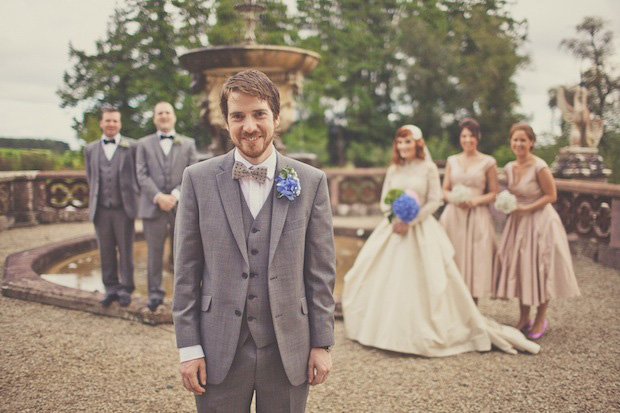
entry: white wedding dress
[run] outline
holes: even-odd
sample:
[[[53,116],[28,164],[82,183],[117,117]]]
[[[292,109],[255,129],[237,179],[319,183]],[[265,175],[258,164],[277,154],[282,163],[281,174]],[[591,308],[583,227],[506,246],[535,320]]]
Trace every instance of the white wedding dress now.
[[[442,357],[470,351],[489,351],[492,345],[508,353],[516,354],[517,350],[537,353],[541,346],[530,341],[517,329],[503,325],[481,315],[472,298],[453,260],[454,250],[443,228],[432,215],[441,204],[441,192],[438,172],[434,162],[415,160],[404,166],[392,166],[388,169],[381,197],[382,208],[387,209],[382,200],[390,189],[413,189],[419,195],[421,208],[418,216],[405,235],[394,234],[390,223],[385,218],[373,232],[361,250],[353,266],[345,276],[342,303],[346,335],[362,344],[382,349],[431,357]]]

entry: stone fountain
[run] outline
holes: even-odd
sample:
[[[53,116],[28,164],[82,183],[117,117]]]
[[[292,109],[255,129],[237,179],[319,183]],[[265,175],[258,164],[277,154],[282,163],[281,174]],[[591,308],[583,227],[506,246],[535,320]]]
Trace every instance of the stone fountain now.
[[[259,15],[265,7],[251,0],[235,5],[236,10],[244,15],[246,29],[242,45],[206,47],[192,50],[180,56],[180,64],[191,73],[193,78],[191,92],[195,94],[205,92],[205,98],[201,103],[201,117],[213,137],[208,150],[208,158],[225,153],[232,147],[219,106],[219,95],[221,87],[228,77],[240,71],[252,68],[262,71],[278,86],[281,96],[280,125],[278,131],[282,133],[288,129],[295,119],[295,97],[302,93],[304,77],[315,69],[319,63],[321,56],[311,51],[292,47],[256,44],[255,27]],[[285,149],[280,137],[276,136],[275,141],[276,147],[281,151]]]

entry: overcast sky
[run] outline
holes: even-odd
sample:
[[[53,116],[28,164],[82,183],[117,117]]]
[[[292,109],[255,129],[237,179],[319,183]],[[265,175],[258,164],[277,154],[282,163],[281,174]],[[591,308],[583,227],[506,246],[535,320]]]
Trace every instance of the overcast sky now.
[[[68,61],[68,45],[71,41],[77,49],[93,52],[95,41],[104,38],[108,21],[118,0],[0,0],[0,132],[0,136],[23,137],[50,137],[70,142],[75,149],[78,144],[72,126],[72,118],[80,113],[74,109],[61,109],[56,90],[61,86],[63,73],[71,67]],[[529,20],[529,39],[525,49],[532,61],[531,65],[518,73],[516,79],[522,104],[520,111],[529,117],[537,133],[557,131],[558,113],[554,118],[547,104],[547,89],[557,84],[576,83],[579,79],[581,64],[566,51],[558,48],[561,39],[575,36],[575,27],[586,16],[601,16],[609,21],[609,28],[615,33],[617,54],[613,60],[620,71],[620,0],[517,0],[512,8],[514,17]]]

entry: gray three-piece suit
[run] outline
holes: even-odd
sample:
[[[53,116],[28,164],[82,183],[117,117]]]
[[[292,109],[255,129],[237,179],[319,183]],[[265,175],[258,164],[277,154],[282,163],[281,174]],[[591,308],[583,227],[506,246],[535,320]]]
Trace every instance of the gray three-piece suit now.
[[[326,177],[323,172],[277,153],[276,177],[283,166],[292,166],[298,174],[302,193],[293,200],[278,198],[275,186],[256,218],[252,217],[238,182],[232,178],[234,151],[189,167],[185,171],[178,209],[175,239],[175,279],[173,312],[178,348],[201,345],[205,354],[208,384],[204,395],[196,397],[199,411],[241,411],[256,390],[258,411],[303,411],[307,394],[307,368],[311,348],[330,346],[334,344],[334,300],[332,295],[335,275],[335,262],[331,213]],[[289,392],[288,396],[280,397],[277,392]]]
[[[163,299],[165,293],[161,287],[162,280],[164,243],[168,233],[173,240],[176,208],[168,212],[161,210],[154,200],[157,193],[170,194],[176,189],[180,190],[183,173],[186,167],[197,162],[197,157],[195,143],[193,139],[177,134],[174,138],[170,152],[165,156],[160,144],[160,137],[156,134],[151,134],[139,140],[136,159],[137,176],[140,188],[140,195],[138,215],[143,221],[144,234],[148,249],[147,268],[148,289],[149,299]]]
[[[85,161],[86,173],[89,186],[89,219],[94,222],[100,252],[102,276],[106,292],[121,295],[130,294],[134,290],[133,267],[133,256],[134,222],[137,212],[138,187],[135,170],[136,141],[122,136],[111,160],[106,159],[101,139],[91,143],[85,147]]]

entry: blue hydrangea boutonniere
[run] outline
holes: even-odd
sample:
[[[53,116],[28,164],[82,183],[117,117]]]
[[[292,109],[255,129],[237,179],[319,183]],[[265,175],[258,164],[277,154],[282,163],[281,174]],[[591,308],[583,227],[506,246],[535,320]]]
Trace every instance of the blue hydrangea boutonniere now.
[[[298,196],[300,195],[301,191],[300,181],[296,172],[291,166],[286,166],[282,168],[278,176],[275,181],[276,185],[276,189],[278,193],[278,198],[286,197],[290,201],[294,200]]]

